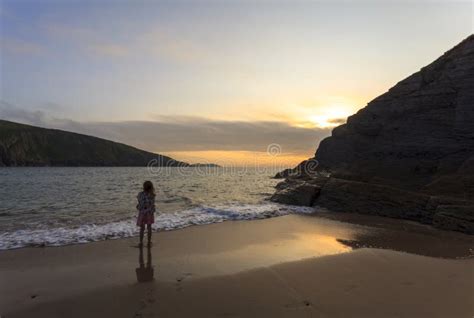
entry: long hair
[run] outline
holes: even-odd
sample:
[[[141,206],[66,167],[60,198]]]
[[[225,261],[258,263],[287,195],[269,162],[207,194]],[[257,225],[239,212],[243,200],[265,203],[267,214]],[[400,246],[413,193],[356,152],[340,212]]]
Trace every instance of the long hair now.
[[[153,183],[150,181],[145,181],[143,184],[143,191],[149,195],[153,196],[154,198],[155,194],[155,191]]]

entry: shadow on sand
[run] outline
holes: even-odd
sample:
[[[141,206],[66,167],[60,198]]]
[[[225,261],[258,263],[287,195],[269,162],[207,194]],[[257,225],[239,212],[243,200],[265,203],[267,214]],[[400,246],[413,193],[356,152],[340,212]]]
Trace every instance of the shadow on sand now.
[[[153,281],[154,279],[154,269],[152,263],[152,258],[151,249],[148,245],[147,250],[147,260],[146,265],[144,261],[143,250],[143,246],[139,246],[139,265],[140,266],[135,269],[137,280],[140,283]]]

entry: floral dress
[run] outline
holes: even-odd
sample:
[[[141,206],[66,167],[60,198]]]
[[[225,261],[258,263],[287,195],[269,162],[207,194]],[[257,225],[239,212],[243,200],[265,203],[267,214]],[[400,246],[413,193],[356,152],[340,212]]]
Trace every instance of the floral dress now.
[[[136,207],[138,211],[137,226],[149,225],[154,223],[155,201],[154,196],[142,191],[137,196],[138,203]]]

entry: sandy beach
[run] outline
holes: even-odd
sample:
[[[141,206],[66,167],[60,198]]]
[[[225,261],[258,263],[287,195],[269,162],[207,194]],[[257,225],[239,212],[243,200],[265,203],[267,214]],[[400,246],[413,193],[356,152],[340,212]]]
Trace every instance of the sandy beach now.
[[[322,214],[318,216],[298,216],[294,215],[255,221],[241,221],[191,227],[174,231],[155,233],[152,249],[143,248],[142,256],[134,238],[60,247],[28,248],[0,252],[0,317],[261,317],[472,317],[474,313],[474,261],[472,257],[473,237],[465,234],[435,230],[427,226],[405,221],[348,214]]]
[[[474,318],[474,1],[266,1],[0,0],[0,318],[283,318]]]

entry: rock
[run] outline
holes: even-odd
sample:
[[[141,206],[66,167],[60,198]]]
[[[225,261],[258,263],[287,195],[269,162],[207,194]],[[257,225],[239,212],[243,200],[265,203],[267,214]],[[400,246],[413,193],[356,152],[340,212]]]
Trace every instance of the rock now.
[[[436,210],[433,221],[433,225],[441,229],[448,230],[459,231],[464,232],[470,234],[474,234],[474,205],[466,206],[452,206],[440,205]]]
[[[320,195],[315,200],[314,204],[337,211],[371,214],[414,220],[442,228],[472,233],[472,211],[470,207],[474,206],[474,36],[473,34],[432,63],[397,84],[384,94],[369,102],[367,106],[348,118],[346,123],[334,129],[331,136],[321,141],[314,157],[287,171],[283,171],[280,176],[287,178],[275,195],[281,201],[297,202],[299,187],[288,183],[293,178],[305,180],[305,184],[311,184],[312,179],[318,180],[322,172],[327,172],[331,178],[320,186]],[[317,168],[309,174],[302,172],[309,162],[317,164]]]
[[[217,164],[211,163],[197,163],[193,164],[189,164],[189,167],[206,168],[221,168],[221,166]]]
[[[294,169],[293,168],[289,168],[279,172],[277,172],[273,178],[276,179],[280,179],[287,178],[294,173]]]
[[[315,200],[314,204],[338,212],[347,212],[368,214],[407,219],[418,221],[424,223],[431,223],[433,218],[434,208],[426,209],[430,200],[430,196],[414,192],[411,192],[387,186],[334,178],[330,178],[321,190],[319,197]]]
[[[275,189],[279,190],[283,190],[289,188],[291,185],[291,183],[287,181],[289,180],[285,180],[280,182],[275,186]]]
[[[308,206],[312,206],[321,189],[321,187],[317,185],[305,182],[301,182],[301,183],[290,185],[279,190],[272,196],[270,200],[274,202],[286,204],[291,205]]]
[[[340,178],[388,185],[408,190],[424,192],[434,195],[446,195],[445,186],[449,186],[449,195],[474,200],[474,35],[472,35],[426,67],[397,84],[386,93],[369,102],[367,106],[348,118],[347,123],[334,129],[331,136],[321,142],[314,156],[321,168],[325,168]]]
[[[318,169],[319,163],[315,158],[311,158],[304,161],[294,168],[286,169],[278,173],[273,177],[277,179],[282,178],[312,178],[317,176],[322,173]]]

